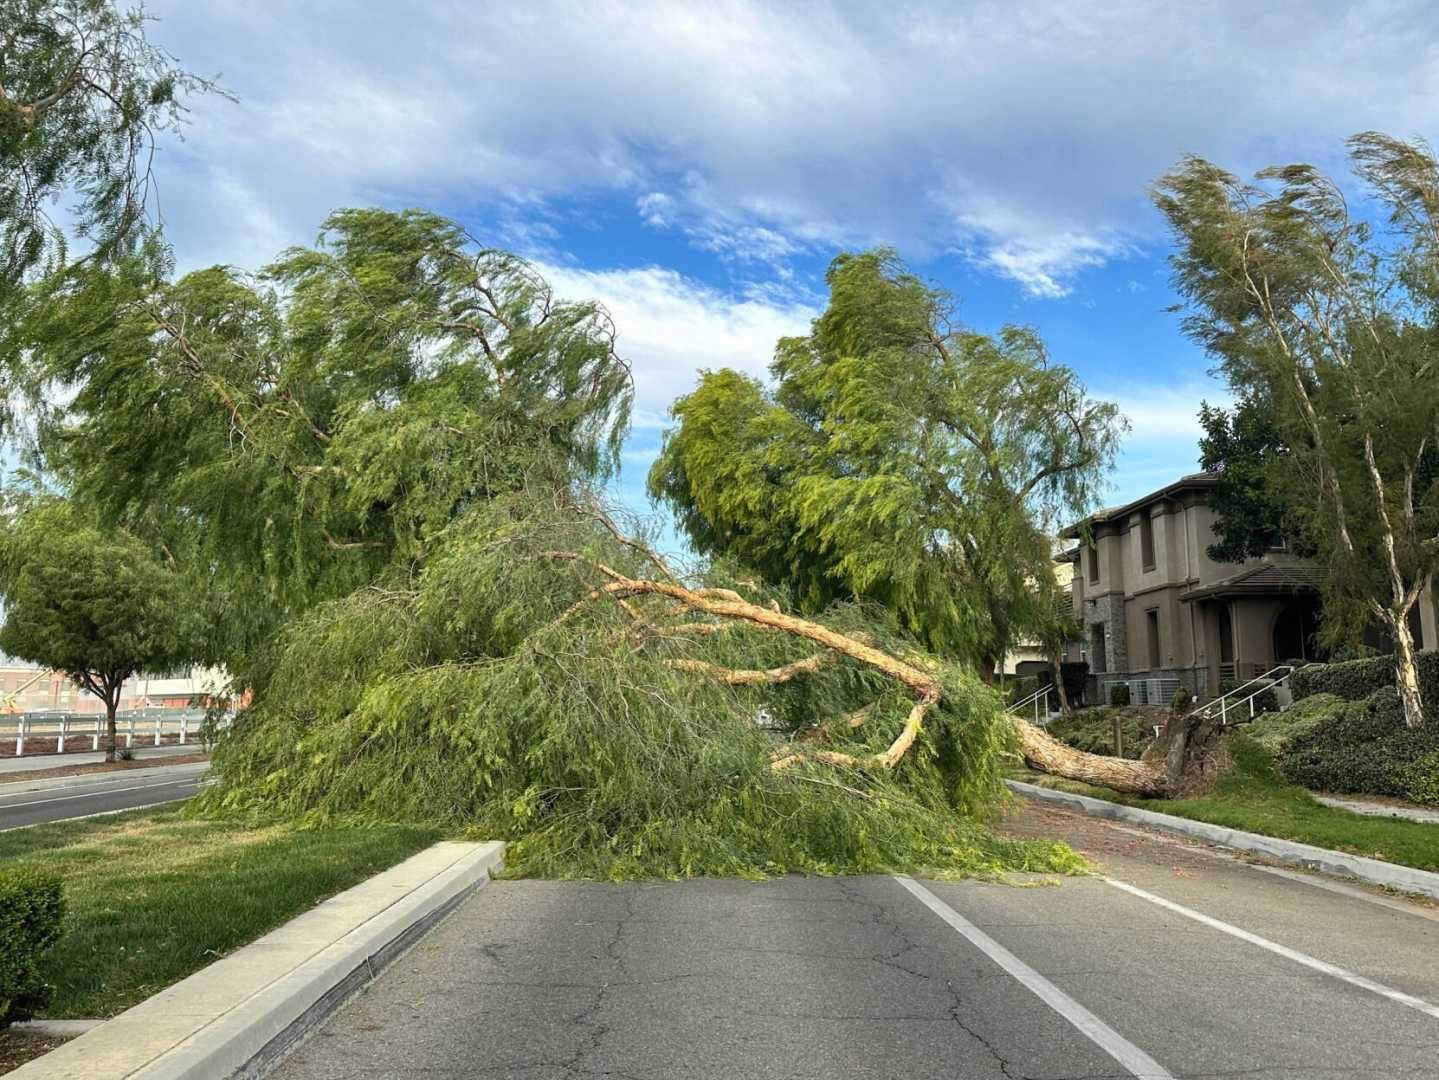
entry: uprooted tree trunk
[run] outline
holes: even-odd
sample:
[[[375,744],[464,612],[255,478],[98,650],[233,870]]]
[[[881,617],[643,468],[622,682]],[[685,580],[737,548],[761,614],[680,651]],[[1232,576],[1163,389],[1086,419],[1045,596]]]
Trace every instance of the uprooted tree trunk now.
[[[717,633],[728,619],[809,640],[825,651],[779,668],[764,670],[731,669],[696,660],[670,660],[671,666],[737,685],[786,682],[818,669],[837,654],[893,678],[914,696],[907,718],[886,749],[864,758],[833,750],[798,748],[792,744],[773,753],[770,767],[779,773],[807,761],[857,769],[893,769],[904,759],[922,729],[927,714],[942,700],[942,681],[917,658],[897,656],[864,640],[862,635],[847,635],[817,622],[754,603],[730,589],[686,586],[654,551],[620,533],[606,516],[597,515],[618,541],[644,554],[659,570],[663,579],[632,577],[574,552],[550,551],[551,559],[588,565],[605,579],[559,617],[563,621],[585,604],[606,597],[620,604],[632,620],[640,621],[648,617],[630,603],[641,597],[663,597],[688,619],[707,615],[718,622],[686,622],[671,629],[700,634]],[[1040,771],[1142,797],[1164,797],[1185,789],[1197,765],[1211,750],[1214,737],[1211,726],[1193,717],[1174,717],[1160,740],[1165,754],[1138,761],[1089,753],[1075,749],[1019,717],[1010,717],[1025,762]],[[846,718],[850,726],[859,726],[870,710],[862,709]],[[822,738],[828,729],[822,723],[811,730],[811,736]]]

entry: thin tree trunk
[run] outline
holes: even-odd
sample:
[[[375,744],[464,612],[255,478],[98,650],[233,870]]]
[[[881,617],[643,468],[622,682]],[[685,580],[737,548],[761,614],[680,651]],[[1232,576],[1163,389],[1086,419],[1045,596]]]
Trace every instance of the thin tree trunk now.
[[[1408,728],[1414,729],[1424,727],[1423,705],[1418,676],[1413,637],[1409,627],[1407,613],[1391,619],[1396,649],[1396,685],[1404,711],[1405,723]]]
[[[116,713],[117,709],[117,700],[113,697],[106,697],[105,702],[107,715],[106,762],[114,762],[118,759],[116,753],[117,733]]]
[[[1050,658],[1054,681],[1060,704],[1061,716],[1068,718],[1071,714],[1071,708],[1063,678],[1062,664],[1058,652],[1051,652]]]

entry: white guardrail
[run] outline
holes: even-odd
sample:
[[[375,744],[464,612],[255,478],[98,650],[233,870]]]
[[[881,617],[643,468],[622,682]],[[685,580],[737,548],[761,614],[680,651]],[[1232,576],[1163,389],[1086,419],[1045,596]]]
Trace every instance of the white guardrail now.
[[[103,713],[31,712],[22,714],[0,715],[0,745],[13,741],[13,755],[98,751],[106,734],[106,718]],[[200,742],[204,733],[205,712],[201,710],[158,709],[128,710],[117,714],[116,743],[117,748],[132,748],[136,746]],[[229,716],[221,717],[213,730],[223,730],[229,726]],[[75,746],[75,740],[84,740],[80,746]]]

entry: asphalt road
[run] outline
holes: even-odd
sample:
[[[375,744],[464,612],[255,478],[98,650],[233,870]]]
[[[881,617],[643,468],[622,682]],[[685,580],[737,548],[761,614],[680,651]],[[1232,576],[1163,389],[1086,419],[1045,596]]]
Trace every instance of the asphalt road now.
[[[302,1045],[273,1075],[286,1080],[336,1080],[360,1077],[576,1077],[813,1080],[847,1078],[1097,1080],[1104,1077],[1439,1078],[1439,919],[1432,908],[1258,870],[1209,852],[1054,811],[1028,808],[1015,829],[1066,837],[1098,859],[1101,875],[1034,887],[978,882],[912,882],[891,877],[618,884],[534,881],[498,882],[482,890]]]
[[[0,831],[21,827],[188,799],[198,792],[208,761],[184,765],[165,766],[160,776],[157,770],[127,770],[99,776],[77,777],[26,790],[0,794]],[[16,787],[30,786],[19,782]]]

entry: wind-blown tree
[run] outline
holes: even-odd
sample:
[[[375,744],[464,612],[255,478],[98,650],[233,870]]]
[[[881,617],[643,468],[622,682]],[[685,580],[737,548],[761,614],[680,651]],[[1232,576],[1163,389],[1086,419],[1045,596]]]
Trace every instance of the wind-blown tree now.
[[[1354,136],[1348,144],[1358,177],[1388,220],[1382,230],[1351,215],[1340,185],[1307,164],[1264,169],[1250,185],[1199,157],[1187,158],[1158,182],[1153,195],[1175,234],[1174,283],[1187,302],[1186,332],[1213,354],[1239,396],[1269,403],[1281,445],[1292,510],[1325,569],[1323,634],[1333,644],[1359,639],[1366,623],[1379,622],[1395,643],[1397,684],[1408,726],[1423,724],[1423,709],[1408,615],[1439,566],[1439,238],[1439,168],[1429,147],[1370,132]]]
[[[49,205],[59,198],[72,197],[71,222],[75,235],[89,242],[101,258],[125,250],[143,229],[152,185],[151,168],[158,134],[177,131],[183,121],[185,96],[214,89],[214,83],[183,71],[172,57],[145,38],[146,16],[141,5],[120,6],[110,0],[0,0],[0,177],[0,305],[26,273],[50,257],[63,257],[64,233],[49,217]]]
[[[772,365],[773,389],[731,370],[711,372],[671,409],[675,421],[649,479],[650,493],[673,508],[681,528],[700,552],[734,558],[772,583],[792,587],[803,608],[814,612],[835,599],[860,598],[890,610],[904,628],[943,654],[973,662],[988,676],[1019,637],[1037,639],[1053,629],[1052,590],[1035,586],[1053,580],[1051,536],[1057,522],[1091,512],[1126,425],[1114,405],[1090,399],[1072,369],[1052,363],[1037,333],[1011,326],[991,337],[955,325],[952,297],[914,277],[889,250],[835,258],[829,269],[830,304],[806,337],[781,340]]]
[[[1223,562],[1238,562],[1263,555],[1273,548],[1276,539],[1283,538],[1289,550],[1310,556],[1314,550],[1300,531],[1301,523],[1291,509],[1288,450],[1271,406],[1261,401],[1242,398],[1230,409],[1202,404],[1199,418],[1204,431],[1199,441],[1201,469],[1217,474],[1217,484],[1207,499],[1214,516],[1215,542],[1206,548],[1210,558]]]
[[[182,578],[150,546],[123,532],[96,528],[63,502],[41,501],[11,517],[0,534],[0,598],[4,607],[0,647],[5,653],[62,672],[104,703],[107,723],[106,760],[116,760],[116,713],[123,684],[137,673],[165,671],[202,657],[195,610]]]
[[[476,247],[454,223],[420,211],[344,210],[329,218],[315,248],[293,248],[255,277],[221,266],[169,281],[166,252],[154,243],[116,267],[76,267],[37,286],[28,319],[12,333],[7,358],[14,383],[27,393],[36,433],[28,452],[77,503],[156,540],[197,580],[197,594],[211,599],[227,662],[238,673],[282,622],[318,602],[347,594],[400,566],[423,564],[435,540],[465,508],[548,474],[556,483],[604,477],[613,466],[628,422],[629,371],[614,349],[614,326],[597,304],[561,302],[528,264],[507,252]]]

